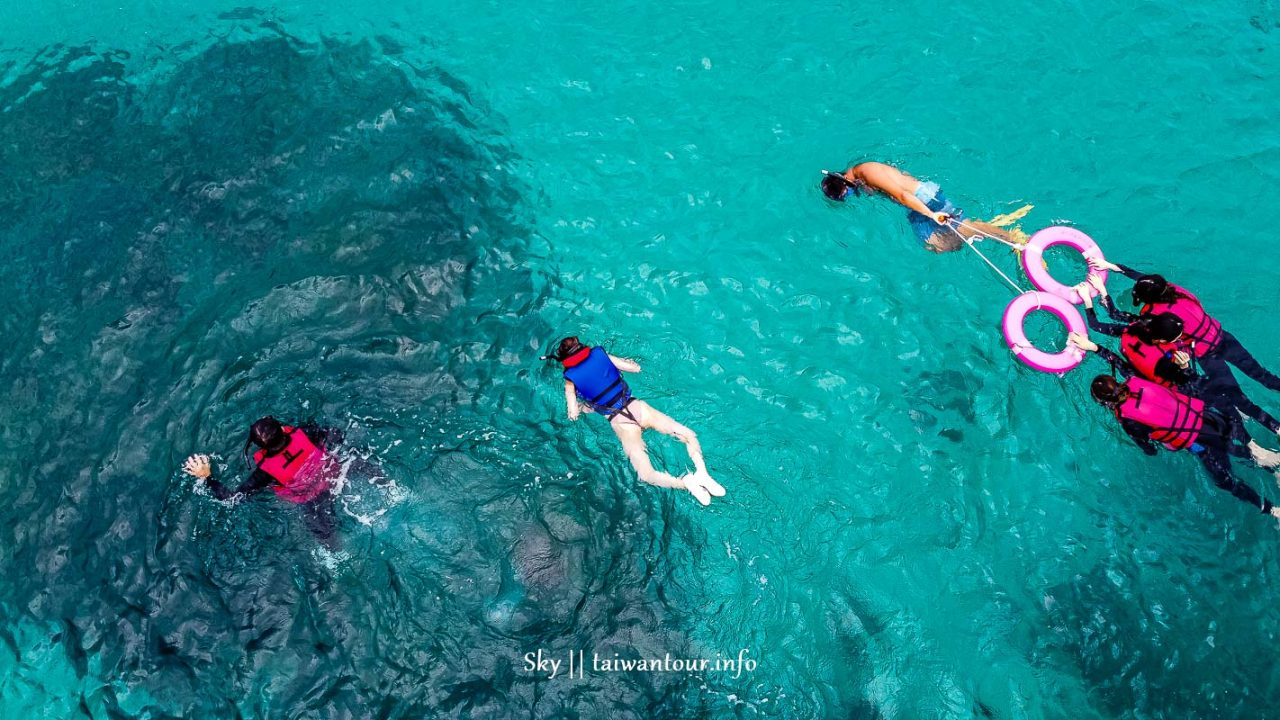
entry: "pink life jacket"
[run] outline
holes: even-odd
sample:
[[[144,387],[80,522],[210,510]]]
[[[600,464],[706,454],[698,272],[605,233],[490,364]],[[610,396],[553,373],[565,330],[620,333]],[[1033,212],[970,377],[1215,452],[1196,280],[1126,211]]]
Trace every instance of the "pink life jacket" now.
[[[1174,350],[1186,350],[1198,358],[1216,349],[1221,342],[1222,332],[1220,323],[1205,312],[1199,300],[1183,288],[1170,284],[1170,287],[1179,295],[1173,303],[1162,302],[1145,305],[1141,310],[1141,314],[1168,312],[1180,318],[1184,324],[1184,336],[1177,343],[1165,344],[1162,346]],[[1193,352],[1188,346],[1194,346]]]
[[[328,480],[323,470],[325,453],[313,443],[304,432],[288,426],[283,426],[283,430],[289,437],[289,443],[282,451],[267,457],[264,450],[258,450],[253,457],[259,468],[272,477],[277,484],[273,489],[280,498],[293,503],[305,503],[315,498],[328,489]]]
[[[1115,411],[1117,418],[1130,420],[1152,429],[1150,436],[1152,440],[1164,443],[1169,450],[1180,450],[1190,447],[1198,438],[1203,425],[1204,409],[1203,401],[1182,394],[1153,382],[1132,376],[1125,383],[1130,395]]]
[[[1159,377],[1156,370],[1160,360],[1165,357],[1166,353],[1163,347],[1148,343],[1138,338],[1127,328],[1122,334],[1120,338],[1122,354],[1143,378],[1160,384],[1172,388],[1175,384]]]

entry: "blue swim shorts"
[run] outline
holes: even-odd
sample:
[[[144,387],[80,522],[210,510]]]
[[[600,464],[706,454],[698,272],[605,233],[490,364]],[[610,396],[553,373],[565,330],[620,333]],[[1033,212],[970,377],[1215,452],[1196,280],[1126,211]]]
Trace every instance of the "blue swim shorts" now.
[[[931,182],[921,182],[915,192],[915,196],[933,212],[944,212],[957,219],[964,219],[964,212],[952,204],[942,191],[937,183]],[[918,240],[924,245],[935,232],[945,228],[936,223],[933,219],[913,210],[908,213],[908,220]]]

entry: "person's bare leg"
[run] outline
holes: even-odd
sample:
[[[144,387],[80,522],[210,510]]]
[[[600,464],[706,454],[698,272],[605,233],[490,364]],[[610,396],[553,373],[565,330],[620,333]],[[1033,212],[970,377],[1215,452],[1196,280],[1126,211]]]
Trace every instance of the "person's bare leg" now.
[[[622,444],[624,451],[641,481],[660,487],[679,489],[685,489],[685,482],[665,472],[657,470],[652,463],[642,436],[643,429],[637,424],[619,418],[609,423]]]
[[[651,429],[675,438],[684,444],[687,452],[695,468],[694,480],[701,485],[713,496],[719,497],[725,494],[725,489],[708,474],[701,447],[695,432],[644,402],[636,399],[629,408],[644,428]]]

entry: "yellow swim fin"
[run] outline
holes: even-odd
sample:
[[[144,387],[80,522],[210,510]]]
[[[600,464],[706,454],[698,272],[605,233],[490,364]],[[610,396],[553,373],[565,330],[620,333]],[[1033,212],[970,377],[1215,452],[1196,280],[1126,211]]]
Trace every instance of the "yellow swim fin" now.
[[[1034,205],[1028,204],[1012,212],[996,216],[987,221],[990,224],[999,227],[1007,227],[1012,225],[1029,213],[1034,207]]]

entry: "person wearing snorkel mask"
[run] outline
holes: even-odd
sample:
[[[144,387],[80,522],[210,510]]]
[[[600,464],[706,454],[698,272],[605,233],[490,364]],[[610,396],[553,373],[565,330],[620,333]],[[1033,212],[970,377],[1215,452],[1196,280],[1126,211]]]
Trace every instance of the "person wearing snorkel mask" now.
[[[919,180],[892,166],[877,162],[865,162],[853,166],[841,174],[825,171],[821,186],[823,194],[832,201],[843,202],[850,198],[880,193],[909,210],[908,220],[917,239],[929,250],[940,253],[961,249],[966,238],[976,235],[987,234],[1008,242],[1014,242],[1008,232],[988,223],[977,221],[958,224],[965,219],[964,211],[952,204],[942,191],[937,183]]]
[[[555,359],[563,365],[568,416],[571,421],[577,421],[582,406],[604,416],[619,439],[627,456],[642,482],[661,487],[687,490],[704,506],[709,505],[712,497],[723,497],[726,490],[708,474],[696,433],[634,396],[620,373],[638,373],[642,369],[634,361],[609,355],[602,347],[589,347],[581,343],[577,337],[569,336],[560,342],[555,353],[542,359]],[[671,436],[684,444],[696,471],[678,478],[654,468],[641,434],[650,429]]]
[[[258,448],[253,454],[253,470],[249,478],[232,490],[213,477],[208,455],[196,454],[186,459],[182,471],[205,483],[215,497],[222,500],[238,495],[250,496],[270,488],[283,500],[301,506],[306,527],[330,550],[337,549],[335,504],[331,484],[342,473],[342,463],[325,447],[336,445],[342,441],[341,431],[312,424],[296,427],[287,426],[268,416],[253,422],[243,452],[247,462],[251,445]]]

